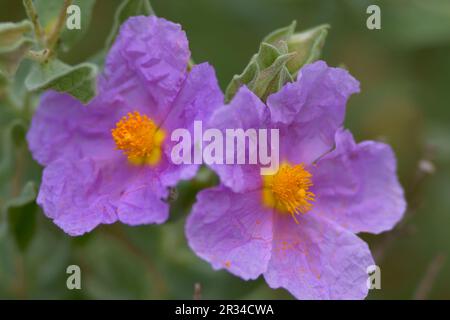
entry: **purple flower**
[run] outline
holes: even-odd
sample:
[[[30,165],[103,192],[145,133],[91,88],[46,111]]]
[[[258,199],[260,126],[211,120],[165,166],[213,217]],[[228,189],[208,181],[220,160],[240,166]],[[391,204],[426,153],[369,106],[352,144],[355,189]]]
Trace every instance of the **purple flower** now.
[[[401,219],[406,206],[402,189],[396,176],[396,160],[391,148],[383,143],[368,141],[356,144],[350,132],[342,129],[346,104],[350,95],[359,91],[359,83],[345,70],[330,67],[321,61],[302,67],[296,82],[287,84],[278,92],[268,97],[267,106],[244,86],[240,89],[230,104],[218,108],[211,117],[209,126],[220,128],[279,128],[281,168],[272,176],[261,176],[257,165],[213,165],[221,179],[221,185],[199,193],[186,227],[187,238],[192,249],[216,269],[224,268],[245,280],[254,279],[262,274],[270,287],[286,289],[298,299],[361,299],[367,295],[367,267],[374,264],[368,245],[354,234],[361,232],[379,233],[390,229]]]
[[[131,18],[123,25],[117,38],[107,57],[104,73],[98,79],[98,94],[86,107],[67,94],[48,92],[43,95],[27,136],[29,147],[35,159],[45,167],[37,201],[48,217],[67,233],[76,236],[90,231],[100,224],[108,224],[118,221],[131,225],[162,223],[168,218],[168,205],[164,200],[168,195],[168,187],[173,186],[181,179],[189,179],[196,173],[198,165],[175,165],[170,161],[171,141],[168,135],[173,129],[178,127],[191,129],[193,121],[205,119],[223,99],[212,67],[207,64],[197,65],[188,73],[187,66],[190,55],[187,38],[179,25],[160,18],[139,16]]]

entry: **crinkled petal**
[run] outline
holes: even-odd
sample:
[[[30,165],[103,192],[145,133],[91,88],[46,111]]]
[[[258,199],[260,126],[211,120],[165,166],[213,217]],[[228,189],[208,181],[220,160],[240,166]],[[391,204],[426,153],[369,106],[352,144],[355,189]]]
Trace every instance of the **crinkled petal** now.
[[[304,66],[300,71],[296,82],[287,84],[278,92],[269,96],[267,102],[271,112],[271,119],[280,130],[281,157],[293,163],[310,163],[328,151],[332,149],[334,142],[334,135],[336,131],[343,123],[345,112],[345,107],[349,96],[359,91],[359,82],[355,79],[344,69],[328,67],[326,63],[322,61],[317,62]]]
[[[349,231],[330,221],[307,213],[299,218],[299,224],[295,223],[289,215],[279,215],[274,216],[273,245],[272,256],[264,276],[270,287],[275,288],[281,287],[286,289],[298,299],[364,299],[368,292],[367,281],[368,277],[367,268],[374,264],[370,251],[366,243]]]
[[[114,148],[110,133],[110,129],[113,122],[107,115],[105,109],[97,108],[94,101],[87,106],[83,106],[78,100],[67,94],[49,91],[42,95],[41,100],[31,122],[30,128],[27,134],[27,138],[28,144],[34,158],[42,165],[46,165],[60,157],[77,158],[87,155],[99,155],[108,156]]]
[[[396,175],[396,161],[395,156],[390,146],[381,142],[367,141],[356,144],[350,131],[339,130],[336,134],[336,149],[323,157],[312,168],[313,181],[314,185],[312,190],[316,195],[316,201],[313,214],[323,215],[355,233],[362,232],[379,233],[391,229],[403,216],[406,206],[403,190]]]
[[[234,193],[228,188],[222,186],[202,191],[197,195],[197,200],[187,221],[186,233],[189,244],[196,254],[212,264],[214,269],[221,269],[225,268],[232,273],[246,280],[256,278],[265,271],[270,257],[272,233],[271,224],[271,211],[260,207],[260,192],[250,192],[243,194]]]
[[[58,159],[47,166],[44,170],[41,186],[38,197],[37,202],[43,209],[46,215],[50,218],[69,235],[78,236],[90,231],[100,224],[110,224],[118,220],[131,225],[164,222],[168,216],[168,204],[163,200],[167,195],[167,190],[161,186],[159,181],[147,167],[137,167],[126,165],[119,159],[98,161],[90,158],[72,160],[64,159]]]
[[[167,137],[163,145],[163,149],[167,165],[162,173],[161,178],[164,184],[173,186],[181,179],[186,180],[191,178],[196,174],[199,164],[194,164],[194,129],[193,131],[194,122],[198,121],[203,126],[210,117],[213,111],[223,103],[223,95],[218,85],[217,79],[213,68],[207,62],[193,67],[185,81],[177,97],[174,102],[171,110],[162,124],[162,128],[170,135],[177,129],[188,130],[192,139],[189,151],[191,155],[191,164],[175,164],[171,154],[175,145],[179,143],[177,140],[173,141],[171,136]]]
[[[184,81],[167,117],[163,123],[163,127],[169,130],[174,130],[178,128],[183,128],[192,130],[195,121],[199,121],[206,122],[217,108],[223,104],[223,94],[218,84],[217,78],[213,67],[207,63],[203,63],[194,66]]]
[[[104,71],[99,81],[99,92],[103,95],[104,103],[115,104],[125,107],[131,111],[135,110],[149,114],[154,120],[161,121],[168,112],[182,85],[187,73],[186,69],[190,54],[186,35],[179,25],[154,16],[147,17],[138,16],[129,18],[122,26],[118,35],[107,57]]]
[[[251,164],[249,143],[250,139],[246,138],[246,148],[239,152],[245,151],[245,164],[237,164],[238,155],[236,151],[236,147],[237,143],[226,143],[226,129],[241,129],[245,131],[249,129],[256,131],[256,137],[258,137],[258,129],[268,129],[269,110],[261,101],[257,96],[246,87],[242,86],[234,97],[229,105],[223,105],[214,112],[208,124],[208,128],[213,128],[221,130],[223,137],[223,156],[224,162],[227,155],[227,149],[229,154],[234,155],[234,160],[230,161],[235,164],[212,164],[211,167],[216,171],[220,178],[222,183],[236,192],[241,192],[261,187],[260,165],[258,163],[259,157],[256,157],[256,164]],[[253,141],[254,145],[257,145],[257,141]],[[268,136],[271,134],[269,130]]]

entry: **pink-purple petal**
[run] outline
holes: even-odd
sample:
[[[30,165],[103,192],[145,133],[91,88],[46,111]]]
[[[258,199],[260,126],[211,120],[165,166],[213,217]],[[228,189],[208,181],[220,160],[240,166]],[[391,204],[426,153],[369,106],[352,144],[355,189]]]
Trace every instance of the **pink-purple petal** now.
[[[300,71],[296,82],[286,84],[280,91],[269,96],[267,101],[271,114],[271,120],[280,130],[280,151],[282,159],[295,163],[310,163],[328,151],[332,149],[334,142],[334,135],[336,131],[343,123],[346,105],[350,95],[359,92],[359,82],[355,79],[344,69],[328,67],[326,63],[322,61],[317,62],[304,66]]]
[[[226,269],[232,273],[246,280],[256,278],[265,271],[270,257],[272,233],[271,223],[272,217],[272,212],[262,207],[260,201],[261,194],[259,190],[243,194],[235,193],[224,186],[202,191],[198,194],[196,203],[193,208],[186,225],[186,235],[190,246],[198,256],[211,263],[214,269]]]
[[[174,147],[178,142],[171,140],[170,134],[177,129],[185,129],[189,131],[192,138],[191,159],[193,162],[194,144],[194,136],[193,127],[195,121],[200,121],[204,126],[211,115],[223,101],[223,95],[218,84],[214,69],[208,63],[203,63],[193,67],[189,73],[167,116],[162,123],[162,127],[168,134],[163,145],[164,157],[167,163],[167,165],[161,175],[161,179],[165,185],[173,186],[181,179],[186,180],[191,178],[196,174],[199,164],[183,165],[174,164],[171,158],[171,153]]]
[[[122,159],[116,158],[102,160],[86,158],[72,160],[66,159],[59,159],[49,164],[44,170],[43,177],[37,201],[43,209],[45,214],[67,233],[73,236],[78,236],[90,231],[98,225],[114,223],[118,220],[131,225],[153,223],[161,223],[168,219],[168,204],[163,201],[168,195],[167,188],[163,187],[159,180],[148,167],[128,166],[124,164]]]
[[[175,128],[191,128],[194,120],[205,121],[217,105],[221,105],[223,98],[213,68],[207,64],[196,65],[188,73],[187,66],[190,54],[186,35],[179,25],[161,18],[140,16],[131,18],[124,23],[106,59],[105,70],[98,78],[98,94],[86,107],[67,94],[52,92],[45,93],[34,117],[27,138],[34,158],[45,166],[38,202],[43,207],[45,214],[70,235],[80,235],[91,230],[100,224],[118,221],[132,225],[164,222],[168,216],[167,196],[169,187],[175,186],[180,180],[193,178],[199,165],[174,165],[168,152],[171,148],[170,133]],[[121,150],[117,150],[111,135],[111,130],[122,117],[135,110],[149,117],[164,129],[168,135],[163,143],[163,152],[161,160],[156,166],[137,166],[130,164]]]
[[[151,117],[160,121],[168,112],[181,87],[186,75],[190,53],[186,36],[180,25],[154,16],[147,17],[138,16],[129,18],[123,25],[106,59],[105,69],[99,81],[99,91],[106,94],[105,101],[112,104],[117,102],[139,112],[144,107],[152,111]],[[138,102],[145,102],[145,105],[139,105]]]
[[[243,129],[244,131],[248,129],[256,129],[257,134],[259,129],[266,129],[269,125],[269,110],[254,93],[250,91],[247,87],[243,86],[239,90],[229,105],[224,105],[218,108],[212,115],[207,127],[220,129],[225,140],[226,129]],[[249,142],[246,138],[245,160],[245,164],[237,164],[237,157],[234,158],[234,164],[226,164],[224,159],[224,164],[213,164],[211,166],[219,176],[222,183],[236,192],[240,192],[261,187],[260,165],[254,164],[250,164],[249,157]],[[234,145],[224,143],[223,154],[224,158],[226,157],[227,149],[236,148],[236,142]],[[235,149],[234,155],[238,153]]]
[[[366,243],[351,232],[328,220],[307,213],[299,218],[299,224],[295,223],[289,215],[278,215],[274,217],[273,234],[273,248],[271,258],[264,276],[269,286],[273,288],[285,288],[298,299],[364,299],[368,292],[367,281],[368,277],[367,268],[374,264],[370,251]]]
[[[314,185],[312,189],[317,198],[313,214],[323,215],[355,233],[362,232],[379,233],[391,229],[403,216],[406,206],[403,190],[397,178],[395,156],[390,146],[384,143],[372,141],[366,141],[356,144],[350,131],[339,130],[336,134],[336,149],[326,155],[312,168],[313,180]]]
[[[111,125],[111,120],[106,116],[106,112],[95,104],[95,101],[91,102],[88,106],[84,106],[77,100],[70,95],[53,91],[50,91],[43,94],[40,102],[31,123],[27,136],[28,146],[35,160],[41,164],[46,165],[58,158],[62,157],[75,158],[82,157],[88,154],[109,155],[113,147],[109,129]]]

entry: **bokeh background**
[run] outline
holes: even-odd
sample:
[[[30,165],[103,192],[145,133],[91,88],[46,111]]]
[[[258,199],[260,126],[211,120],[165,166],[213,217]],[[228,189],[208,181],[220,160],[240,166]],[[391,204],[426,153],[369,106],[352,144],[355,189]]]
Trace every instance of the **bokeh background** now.
[[[400,180],[407,194],[409,209],[402,223],[394,230],[377,236],[361,235],[368,242],[381,269],[382,290],[371,290],[368,299],[450,299],[450,4],[449,0],[398,0],[392,1],[338,0],[153,0],[152,5],[158,15],[181,24],[188,35],[195,62],[208,61],[214,65],[223,90],[234,74],[241,72],[265,35],[296,20],[298,31],[327,22],[331,27],[323,52],[323,58],[331,65],[344,65],[361,82],[362,92],[350,99],[345,125],[353,131],[357,140],[371,139],[384,140],[392,145],[397,155]],[[39,183],[41,169],[31,158],[21,131],[10,133],[7,128],[19,116],[7,106],[9,101],[1,97],[0,106],[1,147],[0,152],[0,203],[2,210],[0,222],[0,298],[67,299],[135,298],[140,299],[191,298],[194,294],[194,283],[200,283],[202,298],[263,299],[291,299],[285,290],[271,290],[262,279],[246,282],[223,271],[213,271],[210,265],[196,257],[187,246],[183,230],[185,218],[198,190],[208,184],[202,174],[194,181],[180,185],[179,198],[174,204],[169,222],[161,226],[130,227],[123,225],[101,226],[88,235],[72,239],[51,223],[33,203],[4,210],[18,196],[28,180]],[[64,61],[74,64],[88,60],[101,50],[112,25],[114,13],[120,0],[97,0],[88,31],[72,50],[61,56]],[[0,21],[20,21],[26,17],[20,0],[0,0]],[[66,267],[73,263],[82,268],[82,290],[69,291],[66,287]],[[371,4],[379,4],[382,14],[382,30],[366,29],[366,7]],[[24,95],[23,76],[30,64],[26,62],[20,66],[14,86],[18,96]],[[29,105],[37,102],[30,97]]]

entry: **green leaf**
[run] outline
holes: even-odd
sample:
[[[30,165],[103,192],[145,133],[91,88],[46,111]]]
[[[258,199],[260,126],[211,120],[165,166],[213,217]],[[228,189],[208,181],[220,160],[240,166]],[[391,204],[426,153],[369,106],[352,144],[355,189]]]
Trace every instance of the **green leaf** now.
[[[231,100],[241,86],[245,85],[264,101],[272,93],[277,92],[287,81],[293,81],[285,64],[295,55],[290,53],[282,53],[287,51],[287,46],[280,42],[276,42],[280,49],[271,44],[263,42],[260,46],[258,53],[253,56],[249,64],[244,70],[242,74],[234,76],[232,80],[228,86],[225,94],[225,98],[227,102]]]
[[[249,84],[252,80],[256,78],[256,77],[259,72],[259,68],[257,62],[252,59],[251,61],[244,70],[242,74],[234,76],[232,80],[229,84],[226,90],[225,95],[225,101],[228,102],[232,99],[242,85]]]
[[[37,194],[37,188],[34,182],[27,182],[19,196],[9,201],[6,205],[5,209],[8,219],[8,226],[20,250],[25,251],[31,241],[35,231],[36,225],[36,214],[38,210],[38,207],[35,201]]]
[[[288,81],[292,81],[288,71],[285,66],[288,61],[293,57],[293,54],[279,54],[273,62],[268,66],[260,71],[256,78],[250,83],[251,90],[264,101],[265,101],[270,94],[276,92]],[[264,48],[271,45],[262,42],[260,52],[258,55],[258,60],[264,59],[260,57],[263,55]],[[260,66],[264,66],[261,63]]]
[[[80,19],[81,29],[68,30],[65,23],[62,31],[60,35],[61,42],[60,44],[60,48],[65,51],[69,50],[74,44],[84,36],[88,29],[92,14],[93,9],[95,4],[95,0],[74,0],[71,5],[77,5],[80,9]],[[47,34],[52,31],[56,23],[61,10],[63,6],[63,0],[35,0],[34,2],[42,25]]]
[[[33,41],[29,39],[23,38],[20,42],[16,43],[14,47],[4,48],[0,48],[0,71],[10,76],[14,75],[19,65],[26,53],[31,47],[33,45]]]
[[[294,20],[289,26],[278,29],[272,32],[261,41],[270,44],[274,46],[282,52],[287,54],[287,49],[286,44],[295,31],[296,25],[296,21]]]
[[[66,92],[78,99],[82,102],[86,103],[95,96],[95,76],[98,68],[93,64],[89,63],[84,63],[74,66],[70,66],[58,60],[51,60],[44,64],[36,65],[26,79],[25,81],[25,85],[29,91],[40,91],[48,89],[53,89],[62,92]]]
[[[11,46],[15,46],[16,43],[21,41],[25,34],[32,31],[32,25],[28,20],[24,20],[24,21],[16,23],[8,22],[4,23],[0,23],[0,48],[10,47]]]
[[[18,23],[11,23],[9,22],[0,24],[0,71],[6,76],[12,76],[16,71],[18,66],[26,53],[31,47],[34,41],[27,37],[26,33],[30,32],[32,27],[29,21],[23,21]]]
[[[292,35],[287,43],[288,45],[289,52],[293,52],[296,54],[287,64],[288,69],[293,77],[295,77],[302,66],[312,62],[320,58],[321,53],[326,37],[328,33],[329,25],[321,25],[314,28]]]
[[[149,0],[123,0],[117,8],[114,19],[113,25],[110,33],[105,44],[106,49],[109,49],[118,33],[122,23],[132,16],[143,15],[149,16],[150,15],[154,15],[154,12],[152,8]]]
[[[294,33],[297,22],[293,21],[289,26],[275,30],[264,38],[260,46],[258,53],[254,55],[244,70],[240,75],[235,75],[227,88],[225,95],[226,102],[229,102],[241,86],[245,85],[264,101],[266,100],[269,95],[280,90],[283,85],[294,80],[299,70],[302,66],[319,58],[327,34],[328,26],[324,25],[299,33]]]

